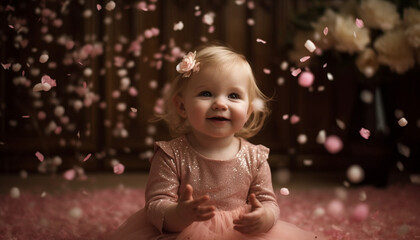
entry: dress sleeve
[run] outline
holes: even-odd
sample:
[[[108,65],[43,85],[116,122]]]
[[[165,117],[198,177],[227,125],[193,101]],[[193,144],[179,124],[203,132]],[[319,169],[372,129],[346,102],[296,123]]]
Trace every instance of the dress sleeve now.
[[[146,188],[146,210],[148,219],[162,234],[163,232],[164,213],[169,206],[176,204],[178,197],[179,179],[174,158],[167,154],[164,148],[156,148],[155,154],[151,160],[151,166],[148,180]]]
[[[269,165],[267,161],[268,157],[269,149],[259,144],[257,152],[257,166],[255,169],[253,179],[250,190],[250,193],[254,193],[259,201],[269,210],[271,211],[274,216],[275,220],[273,224],[278,220],[280,214],[280,210],[277,201],[276,197],[273,190],[271,175],[271,171]]]

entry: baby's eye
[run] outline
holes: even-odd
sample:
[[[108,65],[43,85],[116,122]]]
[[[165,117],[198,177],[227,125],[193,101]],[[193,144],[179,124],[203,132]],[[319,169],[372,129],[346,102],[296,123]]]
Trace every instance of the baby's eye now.
[[[228,97],[232,99],[240,99],[240,95],[236,93],[231,93],[231,95],[230,93]]]
[[[199,93],[199,96],[207,97],[211,97],[213,95],[208,91],[203,91]]]

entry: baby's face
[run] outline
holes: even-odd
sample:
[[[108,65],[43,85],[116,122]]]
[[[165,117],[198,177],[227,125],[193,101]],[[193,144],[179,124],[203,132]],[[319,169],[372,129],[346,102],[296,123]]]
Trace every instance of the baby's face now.
[[[203,134],[208,137],[218,138],[232,136],[242,128],[248,119],[251,112],[249,102],[249,77],[247,73],[241,69],[237,68],[233,68],[228,71],[219,72],[217,69],[210,67],[200,69],[199,73],[194,75],[188,80],[188,84],[182,93],[182,96],[179,98],[182,103],[182,108],[181,115],[187,118],[194,132],[199,134]]]

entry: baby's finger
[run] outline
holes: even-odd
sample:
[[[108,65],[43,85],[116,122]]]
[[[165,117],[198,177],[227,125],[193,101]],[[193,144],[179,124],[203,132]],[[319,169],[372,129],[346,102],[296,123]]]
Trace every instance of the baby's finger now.
[[[197,199],[195,199],[190,203],[191,205],[191,207],[196,207],[208,201],[211,198],[207,195],[205,195]]]
[[[253,233],[257,231],[257,227],[256,225],[252,225],[250,226],[234,226],[234,229],[242,233],[247,234]]]
[[[217,209],[213,206],[198,206],[197,208],[197,212],[200,214],[206,214],[210,212],[213,212]]]
[[[250,193],[249,200],[250,204],[255,208],[259,208],[263,206],[259,200],[257,199],[255,194],[253,192],[251,195]]]
[[[185,189],[180,195],[179,200],[182,201],[186,201],[194,199],[192,198],[193,190],[192,186],[189,184],[187,184]]]

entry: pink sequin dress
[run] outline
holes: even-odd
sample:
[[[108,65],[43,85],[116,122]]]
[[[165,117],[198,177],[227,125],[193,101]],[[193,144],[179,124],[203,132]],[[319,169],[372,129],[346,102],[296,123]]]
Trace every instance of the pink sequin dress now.
[[[234,158],[229,160],[219,160],[206,158],[193,149],[184,135],[168,142],[157,142],[155,146],[155,154],[151,160],[151,166],[146,191],[146,206],[132,216],[114,232],[111,239],[126,240],[143,239],[147,240],[156,239],[204,240],[213,239],[221,240],[232,239],[262,239],[299,240],[322,239],[314,233],[305,231],[292,224],[278,220],[280,212],[272,186],[270,169],[267,161],[269,149],[261,145],[254,145],[243,139],[240,139],[241,145],[240,149]],[[206,221],[193,223],[179,233],[166,233],[163,228],[164,214],[166,207],[177,202],[179,194],[184,191],[187,184],[193,185],[193,199],[206,194],[210,195],[210,204],[217,206],[216,215],[211,219]],[[233,229],[233,221],[242,213],[250,211],[250,207],[247,203],[247,199],[250,193],[255,193],[259,201],[275,215],[276,222],[267,233],[250,235],[243,234]]]

